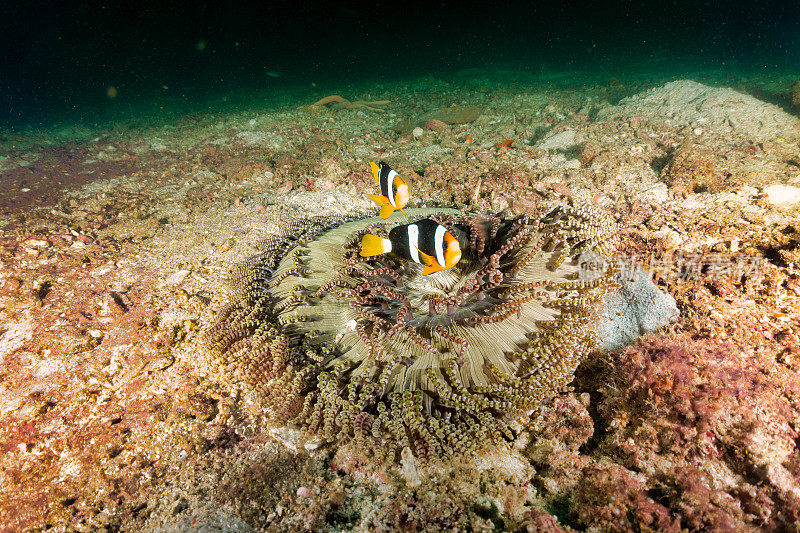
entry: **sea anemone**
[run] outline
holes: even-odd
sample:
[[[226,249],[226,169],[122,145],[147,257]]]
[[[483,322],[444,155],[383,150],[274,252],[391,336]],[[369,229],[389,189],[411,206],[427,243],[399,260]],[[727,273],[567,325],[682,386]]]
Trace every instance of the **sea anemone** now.
[[[473,452],[488,442],[513,437],[514,421],[536,409],[541,403],[567,387],[579,362],[596,346],[597,301],[610,285],[610,273],[601,258],[608,250],[614,226],[605,218],[582,208],[558,206],[542,217],[469,214],[451,209],[407,209],[407,218],[395,213],[390,221],[373,218],[318,217],[290,222],[263,243],[262,252],[246,261],[233,274],[234,297],[215,325],[204,334],[208,345],[226,367],[236,372],[273,422],[298,425],[306,437],[316,436],[327,442],[351,442],[389,457],[409,446],[420,459]],[[366,232],[385,234],[396,225],[430,216],[457,237],[464,252],[459,264],[448,270],[423,277],[421,266],[387,255],[365,258],[358,255],[361,238]]]

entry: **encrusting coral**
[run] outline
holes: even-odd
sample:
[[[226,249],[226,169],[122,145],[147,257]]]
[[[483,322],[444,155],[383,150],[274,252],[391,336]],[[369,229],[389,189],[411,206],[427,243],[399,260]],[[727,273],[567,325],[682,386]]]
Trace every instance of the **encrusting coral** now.
[[[600,258],[610,250],[614,226],[606,219],[581,208],[558,206],[540,219],[528,216],[473,215],[451,209],[413,209],[389,222],[376,218],[319,217],[290,222],[263,243],[262,252],[246,261],[234,275],[234,299],[206,334],[207,344],[228,368],[235,369],[273,421],[301,426],[307,439],[314,435],[331,442],[350,442],[388,458],[408,446],[421,459],[472,452],[485,443],[513,437],[513,422],[567,386],[578,365],[596,344],[597,301],[611,283],[610,273]],[[431,216],[457,237],[465,254],[454,268],[424,277],[420,266],[391,256],[359,257],[359,244],[365,232],[384,234],[395,225]]]

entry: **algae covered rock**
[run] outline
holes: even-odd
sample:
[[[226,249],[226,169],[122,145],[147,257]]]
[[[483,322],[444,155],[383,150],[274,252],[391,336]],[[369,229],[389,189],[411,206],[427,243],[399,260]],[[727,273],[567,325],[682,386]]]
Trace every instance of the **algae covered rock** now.
[[[467,105],[444,107],[426,113],[417,117],[402,121],[392,128],[397,133],[406,133],[412,130],[416,127],[424,127],[428,122],[435,121],[445,124],[460,124],[472,122],[480,116],[482,111],[479,107]]]

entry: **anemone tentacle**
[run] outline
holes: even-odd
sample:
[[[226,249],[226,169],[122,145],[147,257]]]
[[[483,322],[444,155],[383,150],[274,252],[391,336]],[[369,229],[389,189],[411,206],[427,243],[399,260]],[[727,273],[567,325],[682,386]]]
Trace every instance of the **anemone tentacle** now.
[[[261,242],[261,252],[244,262],[233,274],[233,300],[206,334],[206,343],[225,363],[234,365],[273,421],[295,424],[327,441],[352,440],[359,446],[391,456],[407,445],[422,457],[470,453],[485,443],[512,436],[508,421],[529,412],[567,386],[577,365],[596,346],[595,327],[599,299],[612,283],[610,270],[597,260],[613,248],[614,226],[608,219],[585,208],[557,206],[542,217],[471,214],[450,209],[407,209],[407,217],[393,215],[391,223],[377,218],[319,217],[288,222],[278,233]],[[389,256],[359,257],[359,244],[364,233],[386,234],[392,226],[431,216],[459,240],[463,254],[456,267],[423,277],[420,266]]]

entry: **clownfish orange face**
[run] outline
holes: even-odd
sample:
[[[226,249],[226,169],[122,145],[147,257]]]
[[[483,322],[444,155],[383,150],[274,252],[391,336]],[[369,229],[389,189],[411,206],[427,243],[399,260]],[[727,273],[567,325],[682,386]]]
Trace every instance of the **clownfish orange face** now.
[[[445,232],[444,237],[444,265],[441,265],[446,269],[453,267],[460,259],[462,255],[459,243],[453,235],[449,232]]]
[[[398,176],[399,183],[396,188],[395,196],[395,203],[397,207],[401,210],[406,206],[408,202],[410,197],[410,193],[408,184],[401,180]]]

